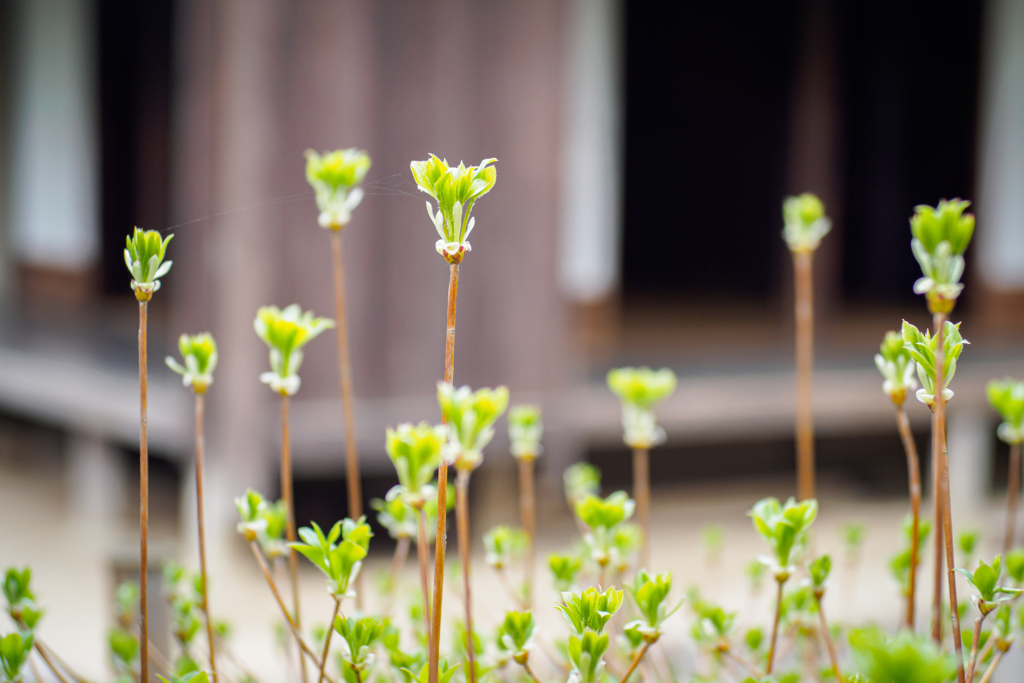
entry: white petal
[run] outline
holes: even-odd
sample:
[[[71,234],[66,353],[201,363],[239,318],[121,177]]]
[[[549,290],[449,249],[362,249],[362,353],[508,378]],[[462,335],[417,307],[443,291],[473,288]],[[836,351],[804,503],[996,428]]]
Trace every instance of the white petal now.
[[[471,217],[469,221],[465,235],[463,236],[463,240],[467,240],[475,225],[475,217]]]
[[[357,207],[361,202],[364,196],[364,190],[358,187],[350,191],[345,203],[346,207],[351,210]]]

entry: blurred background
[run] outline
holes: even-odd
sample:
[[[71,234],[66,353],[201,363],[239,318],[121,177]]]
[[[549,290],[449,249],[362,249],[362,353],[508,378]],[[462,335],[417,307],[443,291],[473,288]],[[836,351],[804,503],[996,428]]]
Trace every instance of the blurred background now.
[[[265,658],[273,607],[235,534],[232,498],[249,485],[276,494],[279,440],[276,397],[258,381],[268,356],[251,323],[259,305],[298,303],[326,316],[334,312],[327,241],[304,173],[303,150],[357,146],[373,155],[366,196],[346,231],[345,255],[359,447],[367,496],[383,496],[396,479],[383,448],[385,425],[439,418],[433,389],[443,372],[446,272],[408,164],[433,152],[453,163],[497,157],[498,185],[477,207],[472,252],[461,269],[456,381],[476,386],[509,385],[514,400],[541,403],[547,424],[539,503],[552,549],[574,532],[561,492],[561,470],[584,458],[603,468],[607,491],[631,484],[616,401],[603,385],[608,368],[626,363],[670,367],[680,374],[680,391],[659,411],[669,442],[653,453],[655,558],[694,577],[719,575],[693,551],[703,524],[723,523],[737,558],[755,550],[744,512],[757,497],[794,492],[792,277],[779,211],[783,195],[811,190],[823,198],[835,225],[815,257],[816,337],[815,416],[823,524],[834,531],[847,519],[870,520],[864,600],[844,606],[846,619],[895,619],[898,601],[883,568],[905,509],[906,468],[889,403],[871,359],[884,333],[905,319],[927,327],[925,304],[910,289],[919,272],[909,248],[912,206],[954,197],[970,198],[979,221],[956,318],[969,341],[955,381],[949,431],[954,511],[996,548],[1007,457],[982,394],[985,380],[1024,370],[1024,0],[817,1],[662,3],[616,0],[146,0],[7,0],[0,10],[0,564],[33,564],[49,615],[42,633],[90,676],[107,677],[103,645],[114,581],[137,572],[137,312],[121,250],[134,225],[176,234],[168,252],[175,265],[150,307],[150,415],[153,558],[194,561],[191,395],[161,362],[182,332],[212,331],[222,360],[208,399],[213,609],[239,622],[240,649]],[[346,512],[342,425],[334,345],[324,337],[308,346],[293,423],[299,521],[331,523]],[[474,533],[516,518],[512,459],[500,434],[474,482]],[[908,406],[921,449],[927,450],[928,411]],[[318,576],[308,573],[309,601],[324,601]],[[387,563],[388,539],[380,534],[377,560]]]

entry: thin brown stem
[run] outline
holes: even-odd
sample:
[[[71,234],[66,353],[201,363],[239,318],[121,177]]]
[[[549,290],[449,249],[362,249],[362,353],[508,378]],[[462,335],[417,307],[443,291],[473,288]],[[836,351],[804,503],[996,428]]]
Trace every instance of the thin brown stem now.
[[[766,675],[770,675],[773,669],[778,635],[778,630],[781,617],[781,610],[783,594],[783,588],[785,581],[777,579],[778,588],[776,608],[773,623],[771,639],[766,668]]]
[[[362,495],[360,469],[356,441],[354,411],[354,401],[345,298],[342,247],[342,234],[340,228],[330,233],[334,282],[340,382],[346,445],[346,473],[349,508],[349,517],[354,520],[358,519],[363,513]],[[356,607],[359,611],[363,606],[362,573],[356,576]]]
[[[933,316],[936,342],[934,387],[935,387],[934,411],[936,431],[934,438],[936,456],[941,466],[941,493],[943,504],[943,520],[942,529],[945,545],[947,581],[951,616],[952,634],[958,669],[958,683],[965,683],[965,675],[956,585],[951,513],[948,454],[946,452],[945,427],[945,402],[943,391],[945,386],[944,369],[944,332],[943,327],[946,320],[946,313],[937,312]]]
[[[169,674],[174,671],[174,670],[170,662],[150,640],[148,642],[148,651],[151,658],[155,663],[158,669],[162,669],[165,673]]]
[[[525,609],[531,609],[533,600],[536,559],[536,505],[535,498],[534,457],[520,457],[519,462],[520,504],[522,525],[527,537],[526,565],[524,569],[524,577],[526,589]]]
[[[757,669],[743,658],[733,653],[731,649],[724,649],[723,654],[756,679],[761,679],[761,672],[757,671]]]
[[[139,458],[140,474],[140,624],[141,642],[148,642],[148,527],[149,507],[148,444],[148,345],[147,340],[148,302],[139,300],[139,330],[138,345],[140,388],[140,454]],[[141,680],[148,683],[149,679],[149,657],[147,648],[142,647],[140,657]]]
[[[529,677],[534,683],[541,683],[540,679],[536,676],[530,667],[529,668],[528,662],[523,662],[522,666]]]
[[[288,559],[294,609],[295,630],[297,634],[297,638],[301,637],[301,624],[300,601],[298,574],[298,553],[290,544],[295,543],[297,539],[294,504],[289,418],[290,397],[282,393],[281,406],[282,446],[281,455],[281,489],[287,512],[287,522],[286,535],[289,545]],[[301,679],[304,683],[307,679],[305,659],[300,656]]]
[[[646,641],[632,661],[627,671],[620,679],[620,683],[626,683],[626,682],[632,674],[651,645]]]
[[[407,536],[402,536],[397,541],[389,576],[389,598],[385,614],[389,613],[396,593],[401,571],[404,566],[408,553],[410,545],[410,538]]]
[[[320,658],[306,643],[296,622],[286,607],[269,568],[256,540],[251,540],[249,544],[252,552],[285,619],[297,642],[301,652],[311,659],[319,666]],[[324,673],[324,679],[330,683],[336,683],[328,674]]]
[[[992,662],[989,666],[980,682],[981,683],[989,683],[990,679],[1005,653],[1006,651],[1000,650],[996,655]]]
[[[86,679],[69,666],[57,653],[46,645],[37,635],[35,639],[35,647],[48,666],[52,666],[49,661],[51,660],[64,670],[65,673],[76,683],[86,683]],[[24,622],[19,620],[19,627],[25,628]]]
[[[987,613],[983,611],[976,619],[973,634],[971,652],[965,677],[966,683],[972,683],[979,654],[979,642],[981,635],[981,631],[984,620]]]
[[[985,644],[982,648],[978,655],[978,661],[984,662],[987,658],[996,643],[998,638],[993,635],[987,639]]]
[[[935,445],[937,430],[936,417],[933,412],[932,419],[932,453],[931,462],[933,493],[934,517],[934,572],[932,618],[932,637],[936,644],[941,645],[943,638],[943,616],[942,597],[944,560],[943,509],[943,498],[941,494],[941,471],[940,452]]]
[[[208,597],[209,589],[207,568],[204,503],[204,432],[205,396],[202,391],[196,391],[195,396],[195,455],[196,477],[197,512],[200,570],[202,584],[201,607],[206,623],[211,673],[216,682],[216,672],[214,634],[212,619],[210,615]]]
[[[418,522],[417,552],[420,574],[421,589],[423,596],[423,612],[425,633],[429,644],[431,629],[431,599],[429,578],[429,566],[427,534],[427,518],[422,503],[416,507]]]
[[[642,532],[640,555],[641,568],[648,569],[650,565],[650,486],[649,463],[649,450],[645,448],[634,448],[632,455],[633,477],[633,491],[636,504],[636,517]]]
[[[68,681],[60,671],[58,667],[48,654],[45,648],[41,646],[37,641],[35,644],[35,648],[47,665],[59,680],[62,683],[68,683]]]
[[[822,636],[828,652],[836,680],[840,682],[844,680],[840,672],[838,661],[833,640],[830,633],[820,597],[816,595],[816,601],[818,609]]]
[[[447,499],[447,465],[443,461],[438,470],[438,499],[437,532],[435,542],[435,566],[433,600],[432,621],[430,632],[430,648],[428,664],[428,683],[438,683],[439,647],[441,614],[442,610],[446,533]],[[445,369],[445,382],[452,383],[454,375],[454,358],[455,330],[459,273],[459,265],[453,262],[450,266],[450,276],[448,294]]]
[[[468,682],[476,683],[476,674],[474,661],[472,607],[470,576],[470,546],[471,542],[469,526],[468,492],[471,470],[457,468],[456,487],[456,508],[457,530],[463,590],[463,602],[465,610],[466,641],[466,647],[469,669]]]
[[[1013,546],[1015,534],[1015,528],[1019,495],[1021,483],[1021,445],[1020,442],[1010,445],[1009,467],[1007,489],[1007,514],[1006,529],[1003,547],[1003,554],[1008,553]]]
[[[909,579],[907,597],[906,627],[912,631],[915,629],[916,587],[916,578],[918,562],[918,555],[920,520],[921,488],[919,458],[917,449],[903,405],[901,403],[896,405],[896,418],[899,431],[907,459],[912,518]]]
[[[813,314],[812,251],[797,251],[793,252],[795,276],[796,361],[797,387],[796,433],[797,447],[798,496],[802,500],[813,498],[815,494],[815,466],[812,403],[813,343]]]
[[[325,675],[325,670],[329,653],[330,646],[334,630],[334,625],[340,611],[341,601],[337,596],[334,596],[334,606],[332,616],[329,622],[327,632],[325,636],[325,642],[323,652],[320,659],[318,683],[323,683]]]

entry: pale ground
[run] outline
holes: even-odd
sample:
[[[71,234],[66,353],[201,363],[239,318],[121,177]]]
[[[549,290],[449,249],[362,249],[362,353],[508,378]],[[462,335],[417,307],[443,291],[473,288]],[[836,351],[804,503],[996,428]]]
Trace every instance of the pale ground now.
[[[28,468],[0,460],[0,567],[29,564],[34,568],[35,586],[47,613],[40,631],[41,637],[84,675],[98,679],[111,679],[103,642],[111,619],[110,598],[118,559],[128,563],[138,550],[129,514],[99,528],[85,520],[69,518],[69,482],[38,468]],[[681,595],[690,585],[700,585],[704,596],[739,612],[742,625],[764,622],[770,602],[766,585],[759,596],[752,592],[743,568],[763,548],[745,515],[753,501],[765,495],[786,495],[789,481],[768,480],[726,485],[654,488],[652,566],[673,570],[675,593]],[[826,597],[826,610],[834,624],[877,622],[890,630],[897,624],[900,607],[885,561],[898,536],[898,522],[907,510],[903,501],[856,498],[842,487],[825,485],[819,495],[822,505],[815,536],[818,552],[829,551],[837,561],[832,586]],[[289,680],[273,635],[277,609],[246,547],[229,531],[211,552],[211,604],[216,615],[228,618],[234,624],[234,649],[264,683]],[[478,624],[489,631],[510,604],[495,573],[482,562],[481,532],[494,523],[516,521],[514,478],[505,473],[481,474],[473,495],[489,503],[477,511],[473,586]],[[539,558],[575,539],[575,525],[557,501],[541,506]],[[687,636],[692,619],[684,608],[675,616],[661,646],[683,681],[694,664],[694,652]],[[326,623],[332,607],[319,574],[305,567],[302,573],[302,608],[307,624]],[[190,538],[174,539],[174,524],[157,516],[153,523],[154,556],[179,556],[183,561],[194,562]],[[851,520],[864,523],[868,530],[861,561],[854,565],[843,561],[840,529]],[[559,615],[543,606],[554,601],[545,569],[539,575],[537,615],[542,632],[561,635],[564,631]],[[719,557],[708,557],[701,540],[701,530],[713,522],[725,531],[725,545]],[[1019,650],[994,679],[1003,683],[1022,680],[1022,659]],[[410,596],[417,586],[414,548],[404,570],[404,592]],[[1003,522],[995,505],[970,520],[974,525],[991,520],[997,530]],[[446,614],[462,612],[455,581],[446,592]],[[388,566],[390,558],[374,557],[366,569],[368,583]],[[921,598],[930,594],[928,561],[922,569]],[[537,667],[545,680],[556,679],[539,652]],[[997,533],[983,540],[982,555],[992,555]],[[919,625],[927,624],[926,599],[920,599]],[[449,537],[449,550],[455,552],[454,529]]]

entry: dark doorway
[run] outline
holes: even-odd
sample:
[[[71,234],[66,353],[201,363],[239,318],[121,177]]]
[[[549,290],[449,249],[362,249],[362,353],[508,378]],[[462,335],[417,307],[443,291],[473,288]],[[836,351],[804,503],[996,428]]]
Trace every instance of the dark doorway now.
[[[129,295],[122,256],[125,238],[136,225],[144,228],[161,229],[167,225],[168,206],[170,114],[172,87],[173,0],[149,0],[142,2],[127,0],[102,0],[98,3],[99,71],[101,149],[102,263],[103,288],[105,292]]]

